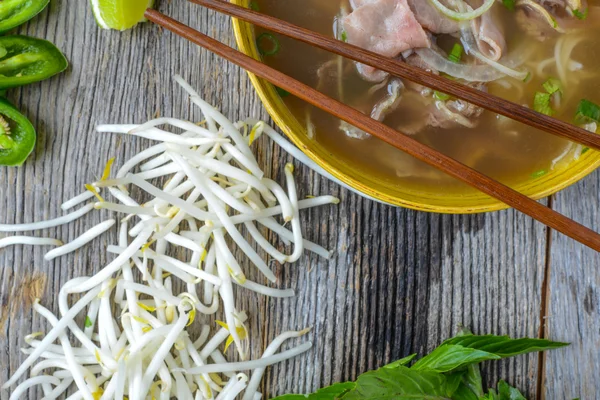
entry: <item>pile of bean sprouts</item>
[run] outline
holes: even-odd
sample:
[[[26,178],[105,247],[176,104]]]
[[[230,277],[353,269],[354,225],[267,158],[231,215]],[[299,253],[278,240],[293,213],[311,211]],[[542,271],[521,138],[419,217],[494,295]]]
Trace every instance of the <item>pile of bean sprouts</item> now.
[[[118,224],[118,243],[108,246],[107,251],[116,257],[92,277],[78,277],[67,282],[58,293],[59,314],[55,315],[36,301],[33,309],[48,321],[51,328],[47,333],[37,332],[26,337],[27,348],[23,350],[27,357],[3,388],[22,382],[12,390],[11,399],[18,399],[34,386],[41,386],[45,400],[64,396],[74,383],[76,390],[68,399],[233,399],[254,400],[262,398],[257,389],[266,367],[307,351],[311,346],[310,341],[280,352],[283,342],[304,335],[308,330],[283,332],[267,347],[262,358],[248,361],[250,336],[245,324],[248,316],[236,306],[233,285],[273,297],[289,297],[295,295],[292,289],[277,289],[247,279],[241,265],[252,264],[272,283],[276,278],[268,263],[254,248],[259,248],[279,263],[295,263],[306,249],[327,258],[331,254],[322,247],[303,238],[299,215],[301,209],[339,202],[334,196],[323,196],[298,200],[292,164],[285,165],[286,189],[264,176],[249,146],[264,133],[301,161],[315,168],[311,161],[264,122],[250,120],[234,124],[201,98],[180,76],[174,78],[187,91],[193,104],[200,108],[205,119],[201,124],[170,118],[159,118],[140,125],[104,125],[96,127],[98,132],[132,134],[160,142],[131,157],[112,177],[110,160],[101,179],[86,186],[88,190],[61,205],[63,210],[78,209],[54,220],[20,225],[0,225],[0,232],[24,232],[67,224],[96,209],[110,210],[121,219],[110,219],[93,227],[71,242],[64,244],[56,239],[14,235],[0,240],[0,247],[15,244],[59,246],[45,254],[47,261],[71,253]],[[264,232],[275,234],[292,249],[283,253],[265,238]],[[129,195],[135,186],[152,199],[141,205]],[[187,250],[188,260],[173,259],[169,254],[182,249]],[[211,329],[207,317],[218,313],[224,317]],[[186,291],[178,294],[174,292],[175,280],[183,281]],[[246,264],[234,258],[234,247],[247,257]],[[85,323],[79,325],[74,318],[85,313]],[[168,179],[162,188],[154,184],[159,178]],[[192,323],[200,333],[192,338]],[[28,369],[30,377],[22,380]],[[230,362],[235,356],[242,361]],[[227,352],[231,344],[236,350]]]

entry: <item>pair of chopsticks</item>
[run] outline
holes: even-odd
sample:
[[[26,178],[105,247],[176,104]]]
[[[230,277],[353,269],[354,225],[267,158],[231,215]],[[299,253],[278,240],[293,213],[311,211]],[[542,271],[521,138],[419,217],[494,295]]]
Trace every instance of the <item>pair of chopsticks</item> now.
[[[338,101],[333,99],[298,81],[155,10],[149,9],[144,13],[147,19],[204,48],[285,90],[299,98],[364,131],[462,181],[545,224],[595,250],[600,252],[600,234],[576,222],[499,182],[401,133]],[[467,86],[409,65],[294,25],[278,19],[220,0],[189,0],[192,2],[218,11],[354,60],[453,96],[539,129],[585,145],[600,150],[600,137],[580,128]]]

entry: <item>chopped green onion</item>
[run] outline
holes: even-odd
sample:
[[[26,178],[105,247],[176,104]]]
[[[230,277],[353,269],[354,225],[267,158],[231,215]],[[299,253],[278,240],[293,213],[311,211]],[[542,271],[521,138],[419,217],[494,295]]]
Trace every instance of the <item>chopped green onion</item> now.
[[[447,94],[442,92],[436,91],[434,91],[433,97],[437,100],[442,101],[446,101],[450,99],[451,98],[450,95]]]
[[[581,152],[582,155],[589,151],[591,149],[588,147],[584,147]]]
[[[554,112],[550,106],[551,96],[549,93],[536,92],[534,99],[534,104],[533,106],[534,110],[545,115],[552,116]]]
[[[347,42],[348,39],[347,34],[347,33],[344,29],[341,33],[341,39],[343,42]]]
[[[90,318],[88,317],[90,316],[86,316],[85,323],[85,327],[88,328],[92,326],[93,324]]]
[[[532,174],[531,175],[532,178],[538,178],[543,176],[547,174],[547,171],[545,170],[540,170],[536,172],[535,172]]]
[[[503,5],[508,9],[508,10],[513,11],[515,10],[516,2],[516,0],[502,0]]]
[[[582,99],[579,104],[575,117],[575,121],[577,125],[586,124],[592,122],[600,123],[600,107],[594,103],[586,99]]]
[[[271,56],[277,54],[280,50],[280,43],[278,39],[274,35],[270,33],[263,33],[258,36],[256,40],[259,53],[264,56]],[[264,42],[268,42],[268,46],[271,48],[264,46]]]
[[[586,19],[588,15],[589,9],[587,9],[583,11],[583,12],[579,10],[573,10],[573,15],[580,20],[584,20]]]
[[[551,95],[555,93],[560,92],[562,93],[562,88],[561,83],[558,79],[554,78],[549,78],[544,84],[543,82],[543,86],[547,93]]]
[[[255,1],[251,1],[249,4],[249,8],[253,10],[258,12],[259,10],[260,12],[260,9],[258,5]]]
[[[461,44],[457,43],[455,43],[448,57],[449,60],[455,63],[460,63],[462,58],[463,52],[463,48]]]
[[[275,86],[276,91],[282,99],[283,98],[289,96],[290,94],[289,92],[279,87]]]

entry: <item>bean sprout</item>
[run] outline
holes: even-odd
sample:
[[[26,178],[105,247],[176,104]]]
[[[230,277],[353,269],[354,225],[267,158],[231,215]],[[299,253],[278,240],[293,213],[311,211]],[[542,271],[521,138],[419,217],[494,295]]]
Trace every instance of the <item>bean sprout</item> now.
[[[60,240],[49,238],[41,238],[25,236],[12,236],[0,239],[0,248],[7,247],[7,246],[20,244],[27,245],[52,246],[62,246],[63,244]]]
[[[109,220],[99,224],[89,230],[71,242],[64,245],[48,252],[45,256],[45,260],[51,260],[55,258],[72,252],[83,246],[102,234],[112,227],[115,223],[114,219]]]
[[[63,203],[60,207],[65,211],[96,198],[73,212],[51,220],[17,225],[0,225],[0,232],[15,232],[44,229],[67,224],[96,209],[120,215],[118,242],[107,245],[106,252],[114,258],[92,276],[74,278],[63,285],[58,294],[58,316],[35,302],[34,310],[43,316],[52,328],[46,333],[35,333],[25,337],[27,358],[3,387],[15,385],[31,367],[31,376],[14,387],[11,399],[18,397],[33,386],[40,385],[46,399],[61,397],[74,384],[77,390],[68,399],[170,399],[232,400],[241,395],[247,400],[261,397],[257,390],[265,367],[308,351],[312,345],[308,342],[275,354],[284,341],[302,336],[308,330],[284,332],[268,346],[262,358],[249,361],[250,336],[246,323],[247,316],[238,306],[233,286],[237,285],[265,296],[282,298],[294,296],[294,290],[266,286],[247,279],[245,269],[251,264],[268,280],[276,282],[273,265],[260,254],[267,254],[279,263],[294,263],[306,250],[327,258],[331,253],[322,247],[303,239],[300,210],[339,203],[332,195],[299,200],[291,163],[285,166],[285,186],[265,177],[250,147],[263,132],[322,175],[326,174],[263,122],[256,121],[232,123],[206,102],[178,76],[176,80],[187,91],[193,104],[199,106],[206,120],[205,126],[173,118],[161,118],[137,125],[99,125],[96,131],[135,135],[161,142],[124,161],[120,169],[110,177],[111,158],[101,179],[86,186],[88,190]],[[0,247],[16,244],[61,246],[45,254],[47,260],[73,252],[112,228],[118,220],[109,219],[89,229],[77,238],[63,245],[59,240],[26,236],[13,236],[0,239]],[[132,186],[140,188],[149,199],[143,203],[130,196]],[[224,321],[211,330],[209,317],[215,313]],[[274,235],[289,248],[279,249],[267,239]],[[228,349],[232,343],[241,362],[234,363]],[[192,338],[190,326],[200,324],[200,333]],[[254,370],[249,378],[243,370]]]

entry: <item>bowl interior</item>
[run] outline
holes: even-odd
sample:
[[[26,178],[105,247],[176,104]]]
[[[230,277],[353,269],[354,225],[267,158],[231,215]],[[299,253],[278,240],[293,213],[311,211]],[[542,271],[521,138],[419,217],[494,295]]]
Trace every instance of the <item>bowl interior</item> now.
[[[352,164],[352,160],[337,156],[307,136],[306,128],[298,121],[281,99],[274,86],[267,81],[250,74],[251,81],[269,114],[290,140],[319,165],[340,180],[361,192],[385,203],[430,212],[461,214],[493,211],[508,208],[505,204],[484,194],[474,191],[466,193],[450,193],[439,191],[416,190],[372,174],[368,174],[360,168]],[[568,168],[552,171],[542,177],[529,180],[513,187],[520,192],[535,199],[546,197],[578,181],[600,166],[600,152],[591,150],[584,153],[578,160],[571,163]],[[254,28],[249,24],[234,18],[233,23],[237,45],[242,52],[256,59],[262,59],[256,47]],[[233,3],[247,7],[251,0],[232,0]]]

